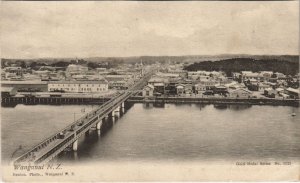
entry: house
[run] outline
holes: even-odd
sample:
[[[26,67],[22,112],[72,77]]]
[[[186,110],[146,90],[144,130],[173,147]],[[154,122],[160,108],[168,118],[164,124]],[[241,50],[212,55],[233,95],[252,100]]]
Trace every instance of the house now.
[[[252,92],[246,89],[242,88],[237,88],[239,89],[232,90],[229,92],[229,96],[233,98],[251,98],[252,96]]]
[[[283,93],[279,93],[279,97],[280,95],[283,99],[287,99],[291,97],[287,94]]]
[[[148,81],[148,84],[150,84],[154,86],[154,92],[157,93],[164,94],[165,92],[165,85],[167,81],[168,80],[160,77],[154,77],[152,78]]]
[[[182,84],[178,84],[177,86],[176,84],[176,94],[179,95],[180,95],[184,94],[185,88],[186,87]]]
[[[34,71],[31,73],[37,76],[37,77],[44,78],[48,78],[50,74],[50,71],[46,70],[37,70],[39,71]]]
[[[166,92],[170,94],[175,94],[177,93],[176,89],[176,85],[181,84],[185,85],[186,84],[192,84],[192,81],[190,80],[179,78],[169,78],[167,84],[166,82],[165,92]]]
[[[277,93],[277,94],[284,93],[284,89],[282,88],[277,88],[275,89]]]
[[[14,73],[19,76],[20,75],[24,74],[26,71],[26,69],[22,69],[21,67],[5,67],[4,70],[6,73]]]
[[[223,85],[217,85],[213,88],[214,94],[226,95],[228,92],[227,87]]]
[[[198,83],[199,84],[195,84],[195,93],[198,94],[203,94],[206,90],[206,89],[205,85]]]
[[[273,74],[273,71],[261,71],[260,73],[261,77],[262,75],[264,79],[267,80],[271,78]]]
[[[264,80],[264,76],[262,74],[255,72],[254,73],[250,71],[242,71],[240,77],[240,81],[242,82],[252,79],[254,79],[258,81],[262,81]]]
[[[155,83],[153,84],[154,88],[154,92],[160,94],[165,94],[165,84],[163,83]]]
[[[264,90],[264,95],[271,98],[275,98],[275,96],[277,93],[277,91],[272,88],[268,88]]]
[[[252,84],[257,84],[258,83],[257,79],[249,79],[245,82],[249,82],[247,83],[254,85]]]
[[[146,85],[143,89],[142,94],[144,97],[152,97],[154,92],[154,86],[150,84]]]
[[[20,76],[15,73],[5,73],[5,79],[8,80],[21,80],[21,76]]]
[[[193,88],[191,84],[186,84],[184,88],[184,93],[187,94],[192,94],[193,92]]]
[[[233,79],[237,81],[240,77],[241,75],[241,73],[235,72],[233,72],[232,75]]]
[[[292,88],[288,88],[285,90],[286,91],[284,92],[290,96],[290,98],[299,99],[299,92],[300,94],[299,88],[297,89]]]
[[[79,73],[77,72],[82,73],[83,71],[83,73],[88,71],[88,67],[86,66],[71,64],[66,68],[66,72],[69,73]]]
[[[259,83],[258,86],[258,91],[262,92],[266,91],[264,90],[271,87],[270,86],[266,84],[262,83]]]
[[[238,83],[235,81],[233,81],[233,82],[225,84],[223,85],[229,89],[227,90],[235,90],[239,88],[246,88],[245,84],[243,83]]]
[[[107,75],[103,78],[108,81],[108,84],[110,89],[114,88],[115,89],[119,89],[121,90],[126,89],[131,85],[135,82],[134,81],[131,75]]]
[[[219,83],[219,82],[213,79],[206,79],[208,80],[203,80],[199,82],[201,84],[205,86],[206,88],[206,90],[213,90],[213,89],[217,83],[218,85]]]

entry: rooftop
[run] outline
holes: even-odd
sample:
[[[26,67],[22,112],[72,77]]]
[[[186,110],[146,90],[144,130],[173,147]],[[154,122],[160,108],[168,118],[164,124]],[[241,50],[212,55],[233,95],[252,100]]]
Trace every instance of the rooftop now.
[[[299,94],[300,92],[300,90],[298,89],[290,88],[285,89],[290,92],[291,92]]]
[[[75,80],[77,81],[73,80],[69,80],[71,81],[65,80],[63,81],[50,81],[49,84],[107,84],[107,81],[105,80],[79,80],[81,81]]]
[[[1,87],[1,92],[11,92],[14,88],[15,87]]]

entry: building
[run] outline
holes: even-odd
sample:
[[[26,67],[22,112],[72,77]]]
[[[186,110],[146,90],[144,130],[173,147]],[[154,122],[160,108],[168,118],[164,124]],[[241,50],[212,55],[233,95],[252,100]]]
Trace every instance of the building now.
[[[48,83],[44,81],[42,81],[38,80],[40,81],[1,81],[1,87],[12,87],[16,89],[18,91],[36,91],[43,92],[48,91]]]
[[[14,73],[19,76],[20,76],[26,72],[26,69],[24,69],[20,67],[5,67],[3,70],[7,73]]]
[[[223,85],[229,89],[227,90],[235,90],[239,88],[244,88],[245,90],[246,87],[244,83],[239,83],[235,81],[233,81],[233,82],[225,84]]]
[[[184,87],[184,92],[185,94],[189,94],[189,95],[193,93],[193,88],[191,84],[186,84]]]
[[[299,92],[300,94],[299,88],[297,89],[292,88],[288,88],[285,90],[286,91],[284,92],[290,96],[290,98],[299,99]]]
[[[278,94],[284,93],[284,89],[282,88],[277,88],[275,89],[277,93]]]
[[[1,97],[3,98],[12,96],[16,95],[17,90],[13,87],[1,87]]]
[[[165,94],[165,84],[163,83],[155,83],[153,84],[155,93],[160,94]]]
[[[109,88],[124,90],[122,89],[128,89],[128,87],[130,87],[134,82],[133,76],[131,75],[106,75],[105,78],[108,82]]]
[[[151,78],[148,82],[148,84],[150,84],[154,86],[154,92],[157,93],[161,94],[165,94],[165,88],[167,81],[167,79],[159,77],[155,77]]]
[[[183,84],[179,84],[177,85],[176,86],[176,93],[177,95],[181,95],[184,94],[185,90],[185,86]]]
[[[82,74],[88,71],[88,67],[86,66],[71,64],[66,68],[66,74],[68,77],[71,76],[75,74]]]
[[[59,91],[77,93],[99,93],[108,91],[108,85],[107,81],[103,80],[98,80],[96,81],[57,81],[49,82],[48,85],[48,91],[52,92]]]
[[[251,98],[252,96],[252,92],[246,89],[242,88],[237,88],[239,89],[232,90],[229,92],[229,96],[233,98]]]
[[[237,81],[237,79],[238,81],[241,75],[241,73],[237,72],[233,72],[232,75],[233,79]]]
[[[195,85],[195,94],[203,94],[206,90],[206,89],[205,85],[201,84],[202,83],[198,83],[196,84]]]
[[[275,98],[275,96],[277,93],[277,91],[272,88],[268,88],[264,90],[264,95],[271,98]]]
[[[261,70],[260,75],[263,76],[265,80],[267,80],[271,78],[273,74],[273,71],[262,71]]]
[[[16,74],[17,73],[5,73],[5,79],[8,80],[14,81],[15,80],[20,80],[23,78],[21,76]]]
[[[258,81],[262,81],[264,80],[264,76],[262,74],[255,72],[254,73],[250,71],[242,71],[240,77],[240,81],[242,82],[252,79],[254,79]]]
[[[213,88],[214,94],[226,95],[228,92],[228,90],[226,86],[221,85],[217,85]]]
[[[105,68],[96,68],[96,71],[99,72],[106,72],[108,70]]]
[[[31,73],[37,77],[42,78],[49,78],[50,76],[50,71],[46,70],[40,70],[36,71],[34,71]]]
[[[202,80],[198,83],[205,86],[206,90],[214,90],[212,89],[216,86],[215,85],[219,84],[219,82],[213,79],[205,79],[207,80]]]
[[[271,87],[270,86],[264,83],[258,83],[258,91],[262,92],[266,91],[264,90]]]
[[[143,89],[142,94],[144,97],[152,97],[154,93],[154,86],[150,84],[146,85]]]

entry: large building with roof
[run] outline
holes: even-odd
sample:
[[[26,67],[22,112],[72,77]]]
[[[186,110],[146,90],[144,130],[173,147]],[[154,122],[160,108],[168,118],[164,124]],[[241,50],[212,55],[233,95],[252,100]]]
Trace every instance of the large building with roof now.
[[[89,81],[59,81],[49,82],[48,85],[48,91],[52,92],[59,91],[77,93],[98,93],[108,91],[108,82],[104,80],[97,80],[91,81],[87,80]]]

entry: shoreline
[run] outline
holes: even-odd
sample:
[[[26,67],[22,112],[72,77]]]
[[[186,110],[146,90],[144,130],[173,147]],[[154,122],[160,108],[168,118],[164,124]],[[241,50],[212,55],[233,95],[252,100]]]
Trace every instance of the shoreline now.
[[[264,98],[243,98],[207,97],[171,97],[167,96],[163,97],[149,97],[135,96],[129,98],[127,102],[134,103],[184,103],[207,104],[226,104],[259,105],[263,105],[286,106],[290,106],[299,107],[300,99],[286,99]],[[55,105],[74,105],[91,104],[100,105],[105,102],[111,99],[107,97],[105,98],[71,97],[8,97],[1,99],[1,107],[13,107],[19,104],[34,105],[38,104]]]

